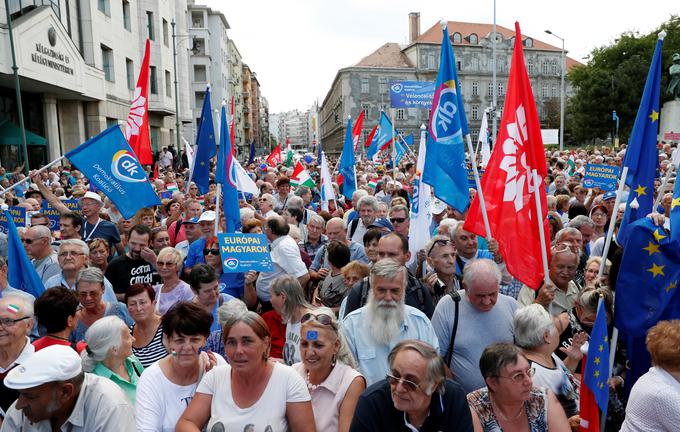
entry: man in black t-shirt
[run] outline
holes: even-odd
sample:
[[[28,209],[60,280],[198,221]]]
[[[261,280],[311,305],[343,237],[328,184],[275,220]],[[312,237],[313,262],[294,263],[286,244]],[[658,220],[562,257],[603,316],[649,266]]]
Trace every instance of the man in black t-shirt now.
[[[130,285],[140,283],[147,283],[153,285],[161,281],[157,272],[156,255],[150,247],[151,230],[147,225],[138,224],[131,229],[128,242],[128,252],[124,255],[114,258],[109,264],[106,270],[106,277],[111,283],[118,299],[122,302],[125,292]]]

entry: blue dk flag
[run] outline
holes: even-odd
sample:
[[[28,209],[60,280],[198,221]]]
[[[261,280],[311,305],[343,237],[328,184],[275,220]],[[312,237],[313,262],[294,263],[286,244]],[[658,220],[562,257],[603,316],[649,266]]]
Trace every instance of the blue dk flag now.
[[[201,194],[205,194],[209,192],[210,159],[216,155],[216,149],[215,134],[212,116],[212,112],[210,98],[210,86],[207,86],[201,113],[199,128],[196,140],[196,152],[193,169],[192,179],[196,184]]]
[[[65,155],[90,181],[97,189],[103,192],[116,206],[125,219],[131,219],[140,208],[162,204],[160,199],[154,191],[144,170],[132,151],[119,126],[115,125],[109,128],[79,146]]]
[[[435,91],[429,123],[429,134],[427,138],[426,160],[423,175],[423,181],[433,187],[435,196],[461,212],[465,211],[469,204],[467,169],[465,154],[464,138],[469,132],[458,80],[455,68],[455,59],[447,29],[444,26],[441,53],[440,67],[435,85]]]
[[[351,199],[353,194],[356,189],[356,181],[354,148],[353,143],[351,119],[348,119],[347,126],[346,135],[342,153],[339,163],[338,171],[343,177],[342,191],[343,195],[346,199]]]
[[[12,217],[8,210],[3,213],[7,219],[8,229],[7,237],[8,247],[8,282],[11,287],[28,293],[37,298],[45,291],[44,285],[28,257],[20,239]]]

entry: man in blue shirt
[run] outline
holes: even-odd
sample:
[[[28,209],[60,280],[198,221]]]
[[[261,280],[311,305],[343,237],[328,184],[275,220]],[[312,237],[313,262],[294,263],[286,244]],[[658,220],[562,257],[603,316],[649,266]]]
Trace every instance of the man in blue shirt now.
[[[347,228],[345,222],[340,218],[336,217],[329,220],[326,225],[326,234],[329,242],[336,240],[346,244],[350,250],[350,261],[359,261],[367,264],[369,261],[365,253],[363,245],[353,241],[347,238]],[[330,266],[327,257],[327,250],[326,246],[322,246],[316,253],[310,269],[310,277],[314,280],[321,280],[325,278],[329,272]]]

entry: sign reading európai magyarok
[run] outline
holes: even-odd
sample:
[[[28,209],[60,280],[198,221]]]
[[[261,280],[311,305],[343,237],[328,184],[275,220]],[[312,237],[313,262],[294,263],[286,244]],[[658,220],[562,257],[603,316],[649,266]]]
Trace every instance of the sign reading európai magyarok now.
[[[223,233],[218,233],[218,243],[224,272],[245,272],[251,270],[263,272],[270,272],[273,268],[269,248],[269,243],[265,234],[258,234]]]

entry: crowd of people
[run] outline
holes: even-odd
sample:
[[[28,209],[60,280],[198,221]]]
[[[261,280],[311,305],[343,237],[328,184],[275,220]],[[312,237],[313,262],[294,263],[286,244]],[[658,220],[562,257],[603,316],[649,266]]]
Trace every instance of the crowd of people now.
[[[7,236],[0,233],[0,431],[294,431],[578,431],[582,362],[600,299],[604,299],[609,330],[613,328],[614,300],[621,249],[614,241],[604,257],[604,239],[615,209],[616,193],[585,188],[582,174],[587,163],[621,165],[624,150],[605,148],[572,152],[573,167],[568,163],[569,153],[546,152],[550,172],[545,181],[550,232],[549,283],[534,291],[508,272],[497,241],[464,230],[465,215],[433,197],[429,242],[420,250],[409,250],[410,208],[416,171],[413,161],[405,161],[394,171],[374,162],[357,162],[357,191],[346,197],[335,182],[336,200],[322,203],[318,187],[291,187],[292,167],[251,164],[246,169],[258,186],[260,194],[240,194],[240,232],[265,235],[271,248],[272,271],[233,273],[223,268],[216,232],[226,230],[223,210],[216,208],[214,177],[206,188],[190,182],[188,169],[165,149],[150,182],[163,201],[157,208],[141,208],[132,219],[125,219],[107,197],[89,187],[88,181],[76,168],[65,165],[31,173],[30,180],[1,195],[4,205],[26,208],[26,226],[18,229],[25,250],[46,290],[36,298],[8,284]],[[672,432],[680,421],[680,320],[659,322],[646,336],[654,367],[626,394],[626,349],[616,351],[605,430]],[[0,184],[4,189],[24,179],[20,166],[10,173],[0,167]],[[667,172],[673,148],[660,147],[660,173]],[[664,195],[654,220],[668,218],[672,202]],[[58,227],[42,211],[45,202],[60,213]],[[320,179],[316,162],[304,163],[314,180]],[[77,200],[77,210],[64,200]],[[604,277],[598,273],[604,260]]]

